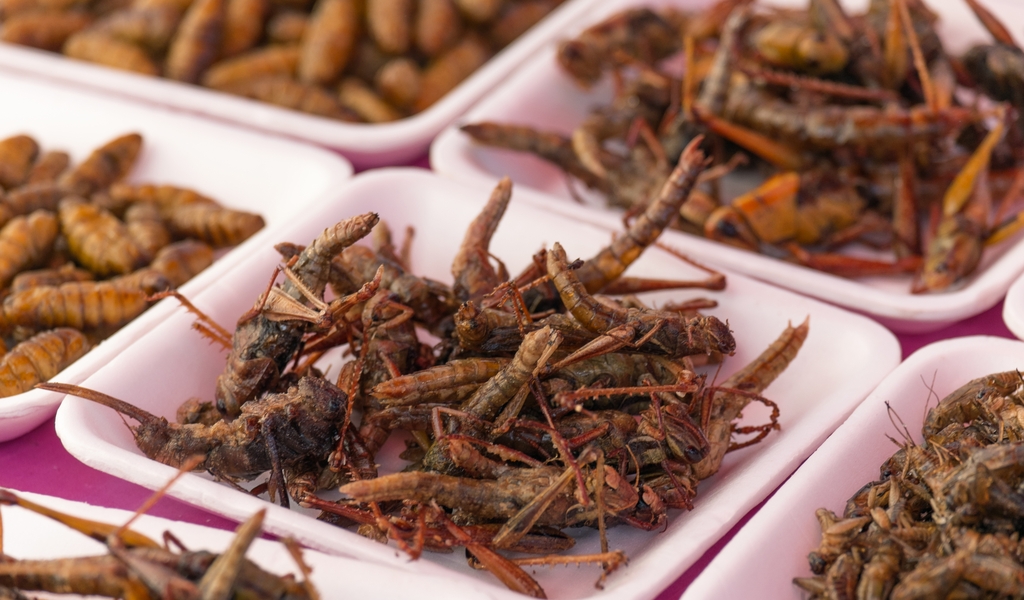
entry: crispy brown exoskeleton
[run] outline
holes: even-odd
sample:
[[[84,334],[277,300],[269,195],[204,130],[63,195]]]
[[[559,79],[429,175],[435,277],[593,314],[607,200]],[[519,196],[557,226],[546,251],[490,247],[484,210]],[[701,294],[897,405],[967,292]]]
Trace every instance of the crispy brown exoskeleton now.
[[[68,194],[59,185],[52,183],[40,183],[26,185],[19,187],[0,198],[0,223],[5,223],[13,217],[19,215],[25,215],[38,210],[56,211],[59,200]]]
[[[34,139],[26,135],[17,135],[0,141],[0,186],[10,188],[20,185],[26,178],[39,149],[38,145]]]
[[[0,287],[6,286],[16,274],[23,270],[41,265],[50,254],[58,232],[56,216],[47,211],[37,211],[26,217],[22,216],[16,217],[6,224],[0,232]]]
[[[148,307],[147,294],[144,290],[119,286],[116,280],[97,282],[71,282],[52,287],[39,287],[9,295],[0,306],[0,323],[5,330],[15,326],[38,330],[60,327],[71,327],[85,331],[111,331],[132,320]]]
[[[59,212],[62,231],[67,240],[70,251],[78,262],[101,277],[105,277],[128,273],[146,264],[146,256],[132,238],[125,224],[108,211],[77,198],[72,197],[62,201]]]
[[[252,479],[274,468],[279,470],[305,459],[328,455],[336,442],[337,426],[348,402],[344,392],[322,378],[305,377],[286,392],[266,395],[241,407],[239,418],[232,421],[220,421],[212,425],[170,423],[165,419],[100,393],[62,384],[47,384],[38,387],[74,394],[109,407],[140,422],[138,426],[131,428],[139,449],[149,458],[174,467],[180,467],[197,454],[206,457],[196,468],[209,471],[223,477],[246,480]]]
[[[72,262],[57,268],[26,271],[21,272],[12,279],[10,287],[12,293],[24,291],[38,286],[56,286],[69,282],[91,281],[95,278],[91,272],[78,268]]]
[[[127,175],[133,165],[142,145],[142,136],[136,133],[118,137],[97,149],[84,161],[72,170],[64,174],[59,181],[61,187],[70,192],[86,197],[109,186]]]
[[[82,30],[69,37],[62,49],[63,53],[69,57],[141,74],[154,76],[159,73],[159,69],[149,56],[139,47],[129,42],[122,41],[102,32],[87,30]]]
[[[149,203],[137,203],[128,207],[124,216],[126,231],[128,235],[139,249],[145,258],[145,262],[150,262],[159,250],[171,242],[171,234],[161,217],[159,208]]]
[[[226,0],[196,0],[186,12],[169,48],[165,65],[165,75],[170,78],[190,83],[198,82],[202,74],[216,59],[220,51],[222,38],[226,5]]]
[[[295,320],[270,320],[261,309],[265,300],[261,299],[257,304],[255,314],[247,315],[240,321],[232,338],[232,348],[224,370],[218,378],[215,393],[217,407],[220,412],[231,417],[237,416],[242,405],[256,397],[271,383],[275,382],[291,359],[306,329],[306,322]],[[375,213],[367,213],[341,222],[326,230],[301,253],[291,270],[306,289],[304,293],[289,279],[282,285],[281,292],[301,303],[306,292],[321,300],[327,284],[331,258],[369,233],[379,219]]]
[[[319,0],[303,33],[301,45],[301,56],[298,67],[298,79],[304,83],[311,84],[327,84],[337,80],[350,59],[360,31],[358,6],[356,0]]]
[[[576,38],[563,43],[558,50],[558,61],[580,84],[590,86],[598,80],[606,67],[614,64],[613,57],[620,52],[652,64],[657,60],[668,56],[679,49],[682,39],[675,27],[660,14],[648,8],[636,8],[624,11],[586,30]]]
[[[179,237],[192,237],[203,241],[217,248],[236,245],[244,241],[265,225],[264,220],[260,215],[209,204],[196,203],[182,206],[175,206],[162,211],[168,226],[173,234]]]
[[[165,277],[172,287],[179,287],[210,265],[215,257],[213,248],[202,242],[195,240],[184,240],[164,246],[157,254],[148,268],[158,272]]]
[[[91,347],[84,334],[74,329],[59,328],[51,331],[42,332],[20,343],[4,356],[0,364],[0,397],[12,396],[29,390],[36,384],[50,379],[86,353]]]

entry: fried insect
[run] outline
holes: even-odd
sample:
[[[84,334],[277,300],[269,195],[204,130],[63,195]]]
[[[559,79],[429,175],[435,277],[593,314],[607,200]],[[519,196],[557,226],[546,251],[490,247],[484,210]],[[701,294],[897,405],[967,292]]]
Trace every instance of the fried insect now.
[[[170,78],[189,83],[197,83],[202,74],[216,59],[221,49],[227,0],[198,0],[190,6],[170,43],[164,68],[165,75]]]
[[[137,421],[139,426],[131,428],[140,450],[151,459],[178,468],[197,455],[205,457],[195,468],[235,480],[250,480],[270,470],[272,485],[280,484],[281,504],[288,505],[283,483],[283,469],[309,457],[326,456],[336,443],[337,428],[347,404],[346,393],[321,378],[305,377],[285,392],[265,395],[242,406],[237,418],[232,421],[220,421],[210,426],[199,424],[178,425],[102,393],[66,384],[40,384],[39,388],[75,395],[111,408]]]
[[[142,145],[142,136],[136,133],[131,133],[114,139],[92,152],[88,158],[73,169],[60,177],[59,183],[62,188],[71,193],[86,197],[109,186],[126,176],[134,163]]]
[[[108,211],[86,202],[80,198],[71,197],[63,200],[60,206],[59,215],[62,231],[67,240],[70,251],[78,262],[101,277],[126,274],[146,264],[147,257],[132,238],[126,225]]]
[[[154,205],[147,203],[136,203],[126,209],[124,221],[127,233],[141,253],[145,262],[149,263],[159,250],[171,242],[171,234],[161,217],[159,209]]]
[[[55,269],[46,269],[30,271],[24,271],[15,276],[11,281],[10,290],[13,293],[24,291],[38,286],[56,286],[66,282],[85,281],[93,281],[94,275],[86,270],[80,269],[69,263]]]
[[[16,345],[0,361],[0,397],[8,397],[30,390],[38,383],[49,380],[86,353],[91,348],[86,336],[74,329],[59,328],[40,333]]]
[[[37,211],[26,217],[22,216],[16,217],[7,223],[0,231],[0,286],[6,286],[21,271],[41,265],[50,254],[58,233],[57,220],[52,213],[45,211]]]
[[[7,330],[13,327],[21,327],[32,331],[62,327],[69,327],[92,333],[113,331],[132,320],[148,307],[147,292],[136,286],[120,286],[117,280],[95,282],[69,282],[54,286],[38,287],[8,295],[0,306],[0,329]]]
[[[268,318],[264,306],[269,298],[259,300],[254,310],[255,314],[243,316],[232,339],[232,349],[224,372],[218,377],[215,397],[218,410],[229,417],[237,417],[243,404],[253,399],[269,384],[277,380],[295,351],[306,329],[307,321]],[[321,299],[326,287],[331,258],[369,233],[379,219],[374,213],[369,213],[340,222],[328,229],[300,254],[292,269],[298,284],[289,279],[281,287],[278,293],[300,303],[309,297]]]
[[[359,31],[359,12],[355,0],[318,0],[310,19],[303,32],[301,46],[301,55],[298,65],[298,77],[301,82],[308,84],[326,84],[336,81],[346,66],[354,49]]]
[[[264,220],[260,215],[214,205],[196,204],[178,206],[162,211],[168,227],[175,236],[195,238],[205,242],[216,248],[220,248],[237,245],[247,239],[264,226]]]
[[[0,141],[0,185],[4,188],[11,188],[20,185],[26,178],[38,152],[38,145],[34,139],[26,135],[17,135]]]

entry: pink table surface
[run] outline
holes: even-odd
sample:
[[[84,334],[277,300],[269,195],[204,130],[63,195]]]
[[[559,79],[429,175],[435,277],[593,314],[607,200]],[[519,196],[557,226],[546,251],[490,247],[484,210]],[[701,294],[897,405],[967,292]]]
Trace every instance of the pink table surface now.
[[[45,494],[107,507],[134,510],[151,495],[150,491],[88,467],[73,458],[63,447],[54,430],[54,421],[51,419],[22,437],[0,444],[0,487]],[[1002,320],[1002,302],[985,312],[932,333],[898,335],[904,357],[932,342],[969,335],[989,335],[1014,338]],[[149,511],[151,515],[224,529],[234,529],[234,522],[169,498],[163,498]],[[754,509],[721,540],[703,555],[701,559],[658,596],[658,600],[676,599],[747,520],[759,509],[760,505]],[[415,162],[414,166],[426,166],[425,158]]]

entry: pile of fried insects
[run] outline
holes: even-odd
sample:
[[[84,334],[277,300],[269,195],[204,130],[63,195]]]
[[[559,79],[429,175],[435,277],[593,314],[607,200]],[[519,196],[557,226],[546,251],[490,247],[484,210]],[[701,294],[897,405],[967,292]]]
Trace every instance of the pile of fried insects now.
[[[1014,215],[1024,184],[1024,170],[1019,168],[1024,146],[1024,55],[1005,28],[975,0],[965,0],[997,42],[975,46],[959,57],[946,52],[936,30],[938,19],[921,0],[872,0],[864,14],[847,14],[837,0],[811,0],[806,10],[759,6],[751,0],[720,0],[700,13],[671,8],[628,8],[561,44],[556,58],[568,77],[588,88],[610,72],[614,83],[611,101],[593,110],[570,132],[540,131],[521,123],[480,122],[461,128],[479,143],[531,153],[553,163],[616,206],[635,212],[664,178],[682,149],[697,134],[712,140],[716,162],[724,167],[752,163],[747,175],[764,181],[756,189],[731,197],[711,183],[682,205],[679,228],[720,242],[845,277],[906,275],[913,293],[938,292],[957,287],[976,270],[984,247],[1007,238],[1024,222]]]
[[[163,545],[129,528],[138,516],[167,492],[165,487],[157,492],[141,509],[121,526],[86,519],[35,503],[8,490],[0,489],[0,506],[18,507],[55,520],[106,545],[107,553],[102,555],[49,559],[19,559],[5,554],[0,521],[0,597],[4,600],[30,600],[23,592],[41,592],[142,600],[174,598],[184,600],[222,600],[232,598],[287,600],[319,600],[318,592],[309,579],[310,569],[302,559],[301,548],[291,539],[282,540],[303,573],[303,581],[297,581],[293,575],[279,576],[265,570],[244,556],[261,531],[266,511],[260,510],[237,528],[235,536],[223,553],[189,549],[170,531],[165,531]]]
[[[287,0],[0,0],[0,39],[123,70],[195,84],[316,115],[348,121],[373,123],[398,120],[428,108],[555,8],[561,0]]]
[[[215,249],[237,245],[264,226],[261,216],[222,207],[215,201],[186,188],[119,183],[130,171],[142,147],[143,137],[134,133],[121,136],[96,149],[81,164],[69,169],[69,156],[60,150],[41,153],[37,141],[24,134],[0,140],[0,288],[3,298],[0,311],[0,397],[24,393],[40,381],[46,381],[85,354],[92,346],[141,314],[158,293],[177,288],[213,262]]]
[[[638,279],[620,275],[674,218],[707,163],[695,140],[650,205],[607,247],[588,260],[573,260],[558,242],[537,254],[522,274],[511,278],[500,261],[494,266],[487,248],[511,197],[511,182],[503,179],[468,230],[452,263],[452,286],[415,276],[408,269],[408,248],[396,250],[386,233],[376,239],[376,249],[353,243],[381,227],[373,212],[353,217],[331,227],[305,247],[278,245],[286,259],[285,282],[270,289],[240,321],[233,336],[200,319],[197,323],[231,352],[217,382],[214,403],[187,402],[174,424],[100,392],[59,384],[41,385],[104,404],[139,422],[131,429],[142,453],[171,466],[196,453],[206,457],[200,468],[231,482],[250,480],[270,471],[265,488],[273,500],[324,510],[324,519],[382,541],[390,540],[413,555],[465,546],[474,565],[489,570],[512,589],[540,598],[545,593],[521,565],[593,562],[611,571],[626,561],[623,552],[609,550],[605,528],[622,524],[652,531],[665,527],[668,509],[691,509],[699,483],[717,471],[727,451],[754,443],[778,427],[778,407],[760,394],[795,357],[808,332],[808,324],[788,328],[760,357],[715,387],[693,368],[732,353],[736,343],[727,324],[697,311],[716,304],[703,299],[650,309],[633,296],[617,299],[607,295],[678,286],[723,289],[724,277],[708,270],[708,278],[694,282]],[[395,432],[405,432],[407,467],[398,473],[379,475],[374,456]],[[602,552],[585,556],[554,556],[576,542],[562,530],[585,525],[600,530]],[[354,359],[344,365],[335,386],[310,365],[329,348],[347,342]],[[771,407],[769,424],[741,427],[733,423],[752,400]],[[316,492],[340,486],[342,501],[328,501]],[[419,341],[417,327],[441,340],[434,348]],[[499,552],[541,554],[538,559],[511,559]],[[329,283],[338,297],[325,304],[324,293]],[[745,442],[733,442],[733,433],[748,434]]]
[[[864,485],[848,502],[841,518],[823,507],[816,514],[822,530],[822,544],[808,556],[814,577],[793,579],[796,584],[816,598],[1019,598],[1024,588],[1024,547],[1021,542],[1024,505],[1024,422],[1020,419],[1024,398],[1024,380],[1018,370],[979,377],[956,390],[929,411],[922,428],[924,444],[914,444],[908,431],[903,446],[881,466],[879,480]]]

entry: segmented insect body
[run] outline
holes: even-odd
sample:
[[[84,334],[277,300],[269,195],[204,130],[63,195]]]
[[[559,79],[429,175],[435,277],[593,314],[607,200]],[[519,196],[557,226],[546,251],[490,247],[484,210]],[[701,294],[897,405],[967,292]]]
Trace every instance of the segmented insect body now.
[[[148,268],[158,272],[166,278],[171,286],[175,288],[179,287],[213,263],[214,253],[213,248],[202,242],[194,240],[184,240],[179,242],[174,242],[164,247],[158,252]]]
[[[142,145],[142,135],[133,133],[118,137],[97,149],[80,164],[60,178],[59,183],[67,191],[84,197],[108,187],[127,175],[134,163]]]
[[[15,217],[0,229],[0,287],[7,285],[20,271],[40,265],[49,256],[58,232],[56,216],[47,211],[37,211],[26,217],[24,216]]]
[[[216,60],[221,47],[226,5],[226,0],[197,0],[187,10],[170,44],[165,64],[165,75],[170,78],[190,83],[198,82],[204,70]]]
[[[17,215],[25,215],[38,210],[57,211],[58,202],[68,194],[54,183],[36,183],[22,186],[11,191],[0,199],[0,221],[5,222]]]
[[[651,64],[679,50],[681,40],[676,28],[665,16],[647,8],[637,8],[622,12],[586,30],[576,38],[562,43],[558,50],[558,59],[563,68],[582,85],[589,86],[595,83],[600,77],[607,65],[614,64],[614,56],[620,52]]]
[[[420,81],[420,71],[415,62],[407,58],[395,58],[385,63],[376,70],[374,81],[375,87],[382,97],[389,102],[402,109],[408,109],[419,95]]]
[[[490,262],[489,245],[492,238],[511,198],[512,184],[509,178],[505,177],[499,183],[482,211],[470,225],[452,264],[452,272],[454,279],[453,290],[458,301],[478,301],[484,296],[492,292],[499,284],[508,279],[508,274],[497,272]]]
[[[101,277],[124,274],[128,273],[146,264],[146,257],[130,236],[128,227],[108,211],[77,198],[67,198],[61,202],[59,213],[62,231],[68,242],[69,249],[78,262]]]
[[[137,287],[133,289],[118,285],[112,281],[97,282],[70,282],[55,286],[39,287],[8,295],[0,306],[1,322],[5,330],[16,325],[31,330],[39,330],[60,327],[70,327],[84,331],[112,331],[132,320],[147,308],[147,293]]]
[[[91,347],[84,334],[66,327],[40,333],[18,344],[0,359],[0,397],[12,396],[30,390],[37,383],[49,380],[86,353]]]
[[[173,423],[107,395],[64,384],[46,384],[43,388],[73,394],[109,407],[137,421],[139,425],[131,428],[139,449],[149,458],[174,467],[180,467],[197,454],[206,457],[196,468],[234,479],[250,480],[272,469],[277,471],[311,457],[327,457],[337,440],[337,426],[348,402],[344,392],[321,378],[304,377],[286,392],[266,395],[241,407],[238,418],[231,421],[220,421],[212,425]]]
[[[26,178],[38,152],[38,145],[34,139],[26,135],[17,135],[0,141],[0,186],[10,188],[20,185]]]
[[[151,261],[158,251],[171,242],[171,235],[161,217],[159,209],[154,205],[147,203],[136,203],[127,208],[124,220],[127,234],[132,240],[142,253],[145,262]]]
[[[359,10],[355,0],[319,0],[303,33],[298,71],[299,80],[308,84],[325,84],[336,81],[346,66],[354,49],[359,31]]]
[[[749,85],[731,87],[724,113],[729,119],[753,128],[773,139],[786,140],[788,144],[828,151],[840,146],[851,146],[863,148],[879,155],[891,155],[909,141],[916,140],[924,141],[937,139],[954,134],[976,117],[969,108],[952,107],[939,112],[919,104],[908,109],[882,109],[870,106],[850,106],[829,105],[805,109],[780,100]]]
[[[259,309],[262,302],[257,304],[257,314],[244,317],[239,323],[232,340],[232,347],[224,372],[218,377],[215,396],[218,410],[231,417],[237,416],[242,405],[255,397],[278,377],[292,357],[305,331],[305,322],[288,320],[278,321],[269,320]],[[322,299],[327,282],[331,259],[343,249],[368,234],[379,219],[374,213],[368,213],[341,222],[328,229],[300,254],[292,268],[293,272],[314,298]],[[304,299],[298,287],[287,280],[281,287],[281,292],[302,303]]]
[[[589,295],[573,271],[569,269],[564,249],[558,243],[547,254],[548,272],[566,308],[585,328],[604,336],[576,351],[581,357],[593,352],[611,351],[644,339],[648,340],[640,347],[641,351],[677,357],[715,352],[730,354],[735,348],[735,340],[727,325],[714,317],[696,317],[689,319],[676,313],[646,309],[626,309],[599,302]]]
[[[21,272],[12,279],[10,289],[11,293],[24,291],[38,286],[56,286],[66,282],[85,281],[90,281],[94,279],[94,275],[89,271],[77,267],[70,263],[57,268]]]
[[[753,361],[729,377],[722,385],[723,390],[714,392],[712,399],[711,415],[706,434],[709,445],[709,455],[694,466],[694,476],[698,479],[704,479],[718,471],[725,454],[729,449],[734,426],[733,422],[753,398],[748,394],[758,394],[777,378],[796,356],[809,333],[809,319],[796,327],[788,326],[779,337]],[[736,393],[729,390],[738,390],[744,393]]]
[[[176,206],[163,211],[167,224],[174,235],[180,237],[192,237],[203,241],[217,248],[238,245],[264,226],[263,218],[256,214],[208,204],[195,203],[190,205]]]

